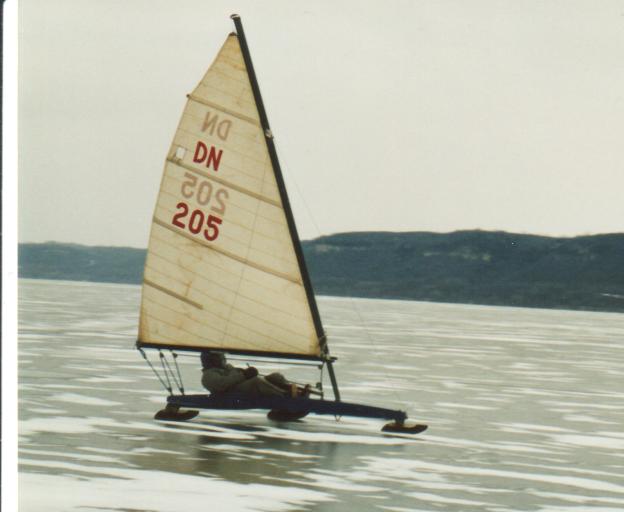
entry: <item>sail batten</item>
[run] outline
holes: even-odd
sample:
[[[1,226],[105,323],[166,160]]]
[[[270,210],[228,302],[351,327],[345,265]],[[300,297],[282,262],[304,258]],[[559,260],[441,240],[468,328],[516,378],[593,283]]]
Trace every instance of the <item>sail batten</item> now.
[[[146,269],[145,276],[159,275],[159,281],[165,280],[170,281],[178,274],[182,272],[190,279],[207,281],[194,289],[210,288],[214,293],[210,295],[219,299],[230,293],[252,298],[258,302],[267,301],[272,304],[279,311],[277,305],[283,300],[287,300],[289,305],[283,309],[303,321],[309,314],[296,287],[285,288],[280,280],[273,279],[273,275],[256,268],[233,259],[223,258],[215,262],[210,269],[202,269],[201,259],[186,255],[187,260],[180,260],[176,245],[155,236],[153,241],[158,244],[155,253],[152,257],[154,263]],[[186,285],[181,277],[177,281],[182,290]],[[241,281],[243,270],[245,280]],[[200,273],[192,269],[201,269]]]
[[[143,284],[149,286],[158,290],[166,294],[190,305],[198,309],[203,309],[203,305],[187,298],[162,286],[147,279],[143,279]]]
[[[251,118],[239,113],[232,110],[226,108],[215,103],[196,96],[190,93],[187,97],[193,101],[220,111],[220,112],[247,122],[253,125],[260,126],[260,122],[258,120]]]
[[[267,308],[262,304],[250,298],[239,299],[244,300],[248,302],[245,315],[256,322],[260,321],[266,325],[270,325],[275,329],[279,329],[287,333],[291,338],[296,339],[300,336],[296,329],[298,319],[292,317],[286,312],[281,312],[271,311],[273,314],[272,321],[268,320],[265,315]],[[201,315],[209,314],[211,318],[211,326],[220,332],[225,334],[225,330],[219,329],[218,325],[224,325],[228,322],[238,323],[231,319],[232,304],[221,301],[213,301],[210,305],[210,309]],[[170,296],[173,296],[182,302],[189,304],[199,309],[204,309],[202,305],[196,302],[169,290],[164,287],[145,279],[144,284],[149,286]],[[166,303],[160,302],[152,295],[149,299],[160,308],[164,308],[161,312],[167,309],[177,314],[182,311],[179,306],[171,307],[171,303],[167,301]],[[188,314],[189,320],[194,320],[193,314]],[[239,325],[245,327],[245,321]],[[259,330],[258,334],[262,334]]]
[[[154,315],[146,315],[146,319],[159,322],[159,335],[168,347],[179,345],[190,342],[197,343],[200,336],[203,338],[206,334],[202,327],[202,323],[189,315],[184,325],[179,325],[176,320],[180,314],[188,314],[180,308],[172,308],[164,305],[160,302],[151,299]],[[250,329],[248,319],[259,320],[258,316],[254,318],[249,315],[227,318],[227,329],[221,329],[213,324],[210,333],[208,345],[223,350],[236,349],[240,350],[247,349],[254,349],[257,344],[248,344],[249,334],[261,339],[264,335],[263,331]],[[275,342],[271,340],[273,349],[281,353],[294,353],[299,346],[296,332],[285,328],[274,323],[263,321],[265,327],[277,328],[294,340],[292,343],[284,341]],[[175,336],[168,334],[178,331]]]
[[[222,349],[235,348],[243,349],[248,344],[247,340],[248,336],[242,336],[234,333],[252,333],[253,336],[260,337],[264,335],[261,330],[253,330],[247,327],[250,323],[245,320],[251,319],[256,321],[261,319],[250,315],[246,315],[238,318],[227,318],[228,330],[223,330],[213,326],[211,332],[216,334],[211,337],[215,340],[220,340],[212,342],[212,346],[217,346]],[[160,329],[165,328],[179,330],[184,336],[186,340],[200,336],[201,322],[189,316],[188,320],[185,325],[181,327],[175,320],[181,310],[177,311],[154,301],[154,310],[159,313],[157,317],[155,315],[152,319],[157,320],[162,324]],[[284,341],[274,343],[275,347],[281,348],[280,352],[285,352],[299,348],[296,342],[291,343]],[[271,322],[262,321],[264,324],[273,328],[278,328],[297,342],[297,333]],[[180,337],[170,339],[170,344],[173,345],[180,343]],[[227,338],[227,345],[224,345],[223,338]],[[225,324],[225,319],[221,319]]]
[[[165,161],[162,181],[153,218],[144,276],[138,344],[148,347],[180,348],[186,350],[219,349],[235,353],[262,354],[297,358],[322,359],[325,353],[318,314],[303,261],[298,239],[271,141],[266,136],[265,114],[254,88],[249,62],[235,33],[227,38],[216,59],[195,89],[190,93]]]
[[[297,284],[301,284],[301,279],[297,279],[287,274],[277,271],[244,258],[235,254],[218,248],[194,237],[156,218],[152,220],[153,222],[175,234],[184,238],[194,243],[202,246],[209,250],[217,252],[226,257],[261,271],[282,279],[290,281]]]
[[[211,175],[204,171],[191,166],[180,161],[174,158],[168,158],[167,160],[170,164],[181,167],[190,172],[197,174],[197,175],[241,193],[253,198],[267,203],[279,208],[283,208],[279,202],[250,190],[245,189],[235,184]]]

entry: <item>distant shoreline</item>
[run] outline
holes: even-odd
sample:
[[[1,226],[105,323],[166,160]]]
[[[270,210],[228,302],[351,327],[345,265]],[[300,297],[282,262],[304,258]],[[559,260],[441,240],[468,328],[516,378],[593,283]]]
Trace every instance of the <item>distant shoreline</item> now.
[[[624,233],[563,238],[484,231],[460,231],[452,233],[390,233],[386,232],[346,233],[322,237],[302,243],[315,294],[320,295],[483,305],[595,311],[624,312]],[[19,278],[126,284],[141,284],[146,250],[121,247],[93,247],[74,244],[49,242],[38,244],[19,244]]]
[[[560,311],[573,313],[577,312],[624,315],[624,311],[613,311],[582,309],[556,308],[542,308],[527,306],[519,306],[467,303],[434,301],[428,301],[416,299],[406,299],[386,297],[358,297],[334,295],[315,293],[315,297],[327,300],[346,300],[351,299],[377,301],[414,302],[434,304],[442,306],[457,306],[498,308],[511,309],[537,309],[547,311]],[[92,281],[79,281],[63,279],[29,278],[27,277],[18,277],[19,281],[41,281],[71,286],[76,285],[87,285],[91,284],[117,286],[126,286],[140,289],[141,284],[104,282]]]

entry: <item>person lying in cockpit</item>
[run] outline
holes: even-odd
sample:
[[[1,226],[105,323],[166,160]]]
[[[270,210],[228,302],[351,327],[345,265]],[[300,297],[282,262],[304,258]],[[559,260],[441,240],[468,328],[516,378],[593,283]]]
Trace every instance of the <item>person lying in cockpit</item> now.
[[[202,384],[210,393],[239,392],[255,396],[275,396],[288,397],[307,396],[309,387],[301,389],[295,384],[290,382],[280,373],[274,373],[264,376],[259,375],[258,371],[255,367],[237,368],[227,363],[224,352],[214,351],[202,351],[200,356],[202,367]]]

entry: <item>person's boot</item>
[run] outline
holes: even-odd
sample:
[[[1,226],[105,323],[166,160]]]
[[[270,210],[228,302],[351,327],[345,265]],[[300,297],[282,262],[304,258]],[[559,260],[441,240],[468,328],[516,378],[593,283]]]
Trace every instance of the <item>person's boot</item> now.
[[[306,384],[303,388],[299,388],[299,396],[303,397],[304,398],[308,398],[311,392],[311,386],[310,384]]]

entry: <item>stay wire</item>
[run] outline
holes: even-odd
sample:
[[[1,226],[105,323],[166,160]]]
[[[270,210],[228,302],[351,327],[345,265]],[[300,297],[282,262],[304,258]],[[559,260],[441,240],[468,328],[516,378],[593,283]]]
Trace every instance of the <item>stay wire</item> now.
[[[165,358],[165,356],[163,355],[161,350],[159,350],[159,355],[164,374],[167,380],[168,386],[167,388],[170,394],[174,394],[172,392],[172,387],[170,379],[164,362]]]
[[[168,394],[172,394],[172,390],[170,387],[168,388],[164,381],[161,377],[160,375],[147,357],[143,349],[139,347],[139,350],[143,358],[144,358],[148,365],[151,369],[160,382],[164,389],[170,393]]]
[[[302,192],[294,175],[290,171],[288,164],[282,164],[282,166],[294,185],[298,195],[304,206],[307,214],[316,231],[317,239],[322,236],[320,229]],[[353,298],[349,296],[349,301],[359,318],[360,322],[364,330],[369,341],[373,343],[367,327],[363,319],[354,303]],[[277,150],[277,143],[274,138],[274,143]],[[384,375],[387,380],[387,375],[384,371]],[[282,149],[280,151],[283,155]],[[321,372],[321,378],[322,376],[322,370]]]
[[[356,313],[359,319],[360,325],[362,325],[364,332],[369,344],[372,345],[375,350],[379,350],[380,348],[379,344],[374,341],[371,335],[370,330],[366,323],[357,306],[353,297],[349,297],[349,301],[353,309]],[[394,387],[392,386],[391,391],[397,403],[399,403],[405,406],[406,404],[400,397],[398,393]],[[381,365],[381,369],[384,377],[387,382],[391,381],[390,380],[389,375],[387,369],[385,365]]]
[[[177,375],[177,378],[171,369],[172,376],[182,395],[185,395],[182,376],[178,365],[177,360],[178,355],[172,350],[170,350],[175,366]],[[169,363],[167,362],[167,363],[169,367]]]
[[[316,232],[316,236],[321,237],[322,235],[318,225],[307,202],[306,201],[304,196],[293,173],[290,170],[289,166],[285,163],[289,159],[286,157],[280,161],[280,165],[285,170],[284,174],[288,176],[291,182],[293,183],[299,197],[303,204],[309,219],[313,225]],[[273,140],[277,153],[284,155],[283,149],[281,147],[278,152],[278,144],[275,138]]]
[[[301,191],[293,173],[291,173],[287,164],[282,163],[282,166],[294,185],[298,195],[304,206],[307,214],[316,231],[317,236],[319,239],[322,235],[318,225],[304,196]],[[373,341],[368,328],[354,301],[354,297],[348,297],[352,307],[355,311],[363,328],[369,343],[373,345],[376,349],[378,348],[377,344]],[[400,398],[397,392],[393,388],[393,393],[398,403],[404,403]],[[383,372],[384,376],[388,381],[388,373],[383,366]],[[273,140],[277,151],[277,143],[275,139]],[[279,153],[283,154],[283,150],[281,148]],[[286,162],[289,159],[285,158]]]
[[[319,239],[322,236],[321,231],[304,196],[294,175],[291,171],[287,163],[282,162],[282,167],[285,171],[286,174],[294,185],[298,195],[305,208],[306,212],[316,231],[316,235]],[[353,297],[349,297],[349,302],[359,318],[360,324],[364,330],[369,342],[376,349],[378,348],[377,344],[373,341],[368,327],[356,305]],[[396,399],[397,403],[403,403],[398,394],[393,387],[393,393]],[[382,366],[382,371],[385,378],[389,380],[387,370]],[[277,151],[278,143],[274,137],[273,142]],[[283,147],[280,147],[279,153],[284,155]],[[288,161],[288,157],[286,156],[283,161]]]
[[[321,238],[322,234],[313,214],[299,186],[295,176],[291,171],[287,163],[289,157],[285,156],[281,162],[281,166],[284,171],[284,174],[289,177],[290,181],[293,183],[299,198],[303,204],[309,220],[310,220],[316,232],[316,238]],[[280,146],[278,151],[278,145],[277,139],[273,138],[273,143],[278,154],[284,155],[283,148]],[[320,379],[321,387],[322,389],[323,370],[325,363],[322,364],[320,372]],[[325,339],[326,339],[328,333],[323,332]]]

